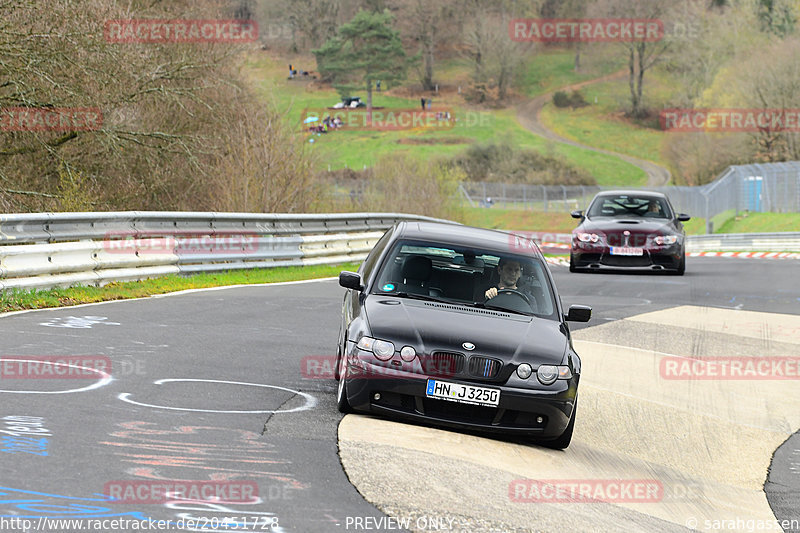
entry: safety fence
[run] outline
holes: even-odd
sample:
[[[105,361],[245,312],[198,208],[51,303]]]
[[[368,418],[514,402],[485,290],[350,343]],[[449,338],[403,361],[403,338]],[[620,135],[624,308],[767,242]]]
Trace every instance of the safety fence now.
[[[718,215],[729,212],[733,217],[741,212],[758,212],[793,213],[800,212],[800,162],[774,163],[730,166],[714,181],[701,186],[625,187],[579,186],[553,186],[488,182],[464,182],[460,184],[459,193],[472,206],[533,209],[546,212],[585,209],[591,200],[598,192],[614,189],[657,191],[666,194],[677,211],[706,220],[707,233],[713,233],[712,219]]]

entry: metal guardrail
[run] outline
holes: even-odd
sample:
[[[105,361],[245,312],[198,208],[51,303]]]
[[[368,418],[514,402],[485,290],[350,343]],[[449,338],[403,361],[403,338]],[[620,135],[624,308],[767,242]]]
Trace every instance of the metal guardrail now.
[[[790,252],[800,252],[800,232],[783,232],[781,233],[720,234],[696,235],[687,237],[687,252],[721,251],[719,252],[738,251]]]
[[[113,213],[48,213],[0,215],[0,289],[23,288],[44,288],[75,285],[100,285],[113,281],[137,280],[170,274],[337,263],[363,260],[385,230],[399,220],[450,222],[427,217],[391,213],[313,214],[277,214],[166,212],[117,212]],[[765,234],[717,234],[687,237],[687,251],[748,251],[789,252],[800,251],[800,232]],[[555,244],[554,248],[564,249],[571,239],[571,234],[531,234],[531,238]]]
[[[398,221],[409,220],[449,222],[428,217],[390,213],[300,214],[208,213],[198,212],[131,212],[45,213],[0,215],[0,290],[14,288],[44,288],[75,285],[100,285],[113,281],[137,280],[170,274],[205,272],[240,269],[339,263],[363,260],[385,230]]]

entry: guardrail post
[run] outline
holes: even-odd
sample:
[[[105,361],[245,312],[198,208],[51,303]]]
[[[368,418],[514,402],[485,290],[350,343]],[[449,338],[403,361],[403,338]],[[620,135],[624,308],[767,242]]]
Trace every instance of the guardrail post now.
[[[549,204],[547,191],[547,187],[543,185],[542,186],[544,207],[544,212],[547,213],[548,211],[548,204]]]

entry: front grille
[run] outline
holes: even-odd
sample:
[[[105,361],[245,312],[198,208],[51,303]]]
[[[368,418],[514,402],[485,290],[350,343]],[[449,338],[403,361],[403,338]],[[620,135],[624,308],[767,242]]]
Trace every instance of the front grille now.
[[[644,267],[652,265],[651,260],[648,254],[644,254],[643,256],[628,256],[610,255],[610,254],[603,257],[602,262],[603,265],[615,267],[615,266],[622,267]]]
[[[500,370],[502,363],[497,360],[478,356],[470,357],[469,366],[469,374],[473,376],[484,378],[492,378],[496,377]]]
[[[488,425],[492,423],[498,412],[497,408],[459,403],[443,400],[424,398],[423,402],[425,415],[455,421],[475,423]]]
[[[456,375],[463,372],[465,363],[465,357],[463,354],[451,352],[435,352],[422,358],[423,372],[428,375],[435,376],[442,376],[447,377]]]

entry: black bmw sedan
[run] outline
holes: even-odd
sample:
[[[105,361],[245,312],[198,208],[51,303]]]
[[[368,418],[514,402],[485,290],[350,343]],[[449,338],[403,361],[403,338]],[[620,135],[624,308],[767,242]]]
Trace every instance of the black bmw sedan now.
[[[691,219],[688,215],[676,213],[666,195],[654,192],[630,191],[604,191],[595,196],[585,214],[581,211],[573,211],[570,216],[580,220],[580,224],[573,230],[570,257],[570,271],[605,268],[632,268],[648,270],[667,270],[683,276],[685,269],[685,234],[682,223]]]
[[[575,305],[565,313],[543,256],[533,241],[508,233],[443,223],[403,222],[386,231],[357,272],[340,272],[339,282],[346,290],[337,351],[338,407],[341,412],[358,411],[460,429],[484,431],[531,438],[547,446],[564,449],[569,445],[574,427],[581,362],[573,348],[567,321],[589,321],[592,308]]]

